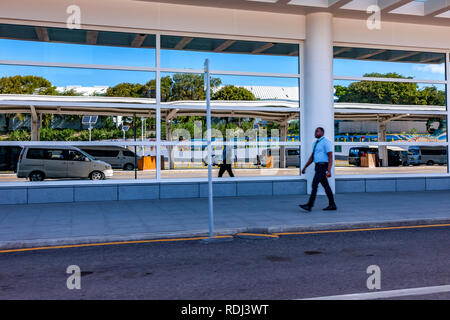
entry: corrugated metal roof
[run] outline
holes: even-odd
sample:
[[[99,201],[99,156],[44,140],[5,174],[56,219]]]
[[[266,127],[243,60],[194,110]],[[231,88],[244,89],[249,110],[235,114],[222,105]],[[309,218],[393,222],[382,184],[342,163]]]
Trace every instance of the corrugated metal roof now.
[[[242,86],[253,93],[257,99],[262,100],[293,100],[297,101],[299,98],[299,87],[289,87],[267,86]]]
[[[298,87],[289,87],[267,86],[240,86],[250,91],[254,94],[255,98],[259,100],[281,100],[298,101],[299,97],[299,91]],[[72,86],[61,87],[57,87],[57,90],[62,91],[70,90],[72,89],[76,92],[85,96],[95,95],[95,93],[100,94],[106,93],[107,86],[98,86],[90,87],[76,86],[72,85]],[[219,91],[221,87],[218,87],[215,91]]]

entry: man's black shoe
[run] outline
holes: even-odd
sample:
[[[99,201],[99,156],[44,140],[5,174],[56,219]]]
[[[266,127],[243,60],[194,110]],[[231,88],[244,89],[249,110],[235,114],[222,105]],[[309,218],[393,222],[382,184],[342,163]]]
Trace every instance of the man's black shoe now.
[[[310,205],[306,204],[302,205],[299,205],[299,207],[309,212],[313,209],[312,208]]]
[[[327,207],[322,210],[324,211],[333,211],[337,210],[337,209],[336,205],[331,205],[327,206]]]

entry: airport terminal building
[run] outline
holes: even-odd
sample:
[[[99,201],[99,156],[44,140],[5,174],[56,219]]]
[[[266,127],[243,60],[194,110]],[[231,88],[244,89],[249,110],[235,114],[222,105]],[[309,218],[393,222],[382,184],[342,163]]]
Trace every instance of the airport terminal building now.
[[[334,168],[330,183],[336,192],[418,191],[450,189],[448,139],[450,48],[450,2],[439,0],[143,0],[3,0],[0,6],[0,204],[207,197],[207,97],[211,98],[211,107],[214,190],[215,196],[245,196],[305,194],[309,192],[313,171],[301,172],[313,149],[315,127],[323,127],[327,138],[334,142]],[[219,177],[219,168],[224,161],[231,165],[234,176]],[[205,60],[209,62],[211,90],[205,88]]]

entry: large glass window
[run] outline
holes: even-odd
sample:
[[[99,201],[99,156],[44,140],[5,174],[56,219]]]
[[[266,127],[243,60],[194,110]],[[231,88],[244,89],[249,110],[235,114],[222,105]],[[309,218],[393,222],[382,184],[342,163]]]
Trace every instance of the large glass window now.
[[[155,72],[114,70],[97,69],[56,67],[45,67],[0,65],[0,94],[12,94],[74,96],[78,96],[82,99],[89,96],[104,97],[145,98],[155,98],[156,87]]]
[[[228,163],[235,177],[280,176],[299,176],[301,142],[300,132],[299,43],[285,43],[276,41],[223,39],[114,32],[91,30],[0,24],[0,181],[96,179],[182,179],[203,178],[207,176],[206,137],[206,95],[203,70],[205,59],[209,59],[212,71],[211,92],[213,140],[213,162],[215,175],[219,176],[222,167],[227,177],[229,170],[222,165]]]
[[[336,46],[334,49],[334,69],[335,75],[354,77],[387,77],[387,76],[404,79],[438,80],[445,81],[445,54],[436,52],[427,52],[383,49],[369,48],[357,48]]]
[[[447,93],[446,58],[445,53],[365,48],[338,47],[334,47],[335,110],[336,175],[402,174],[437,174],[448,173],[447,137]],[[437,153],[433,159],[428,159],[421,154],[433,151]]]
[[[0,151],[1,181],[88,179],[156,179],[156,82],[155,78],[156,52],[156,35],[24,26],[0,25],[1,44],[0,57]]]
[[[391,175],[420,174],[424,175],[431,174],[446,174],[448,170],[447,146],[436,144],[431,145],[423,144],[407,145],[409,144],[396,145],[388,144],[390,145],[369,144],[339,144],[339,150],[336,151],[335,165],[337,175]]]
[[[161,38],[161,64],[162,68],[201,69],[206,58],[210,58],[212,70],[271,73],[276,73],[297,74],[299,69],[299,44],[294,44],[259,41],[247,41],[227,39],[215,39],[195,37],[171,36],[163,36]]]
[[[405,113],[399,114],[352,113],[337,113],[335,115],[335,141],[340,142],[437,142],[447,142],[447,128],[446,117],[442,115],[434,115],[412,114]]]
[[[0,30],[0,60],[7,60],[11,63],[15,61],[49,63],[68,63],[140,67],[155,67],[156,37],[151,34],[140,34],[93,30],[71,29],[49,27],[8,25],[2,23]]]
[[[266,110],[262,107],[256,107],[239,110],[239,103],[226,106],[212,103],[212,130],[211,135],[213,142],[212,164],[215,166],[216,176],[220,176],[220,169],[225,162],[232,165],[233,175],[237,177],[282,175],[283,176],[299,176],[300,147],[299,116],[298,110],[286,108],[280,108],[276,111]],[[204,108],[196,109],[162,109],[162,114],[164,133],[162,137],[163,154],[165,158],[163,178],[196,177],[207,177],[207,141],[206,116]]]
[[[235,177],[262,176],[299,176],[300,154],[301,145],[300,132],[299,44],[285,44],[265,42],[167,36],[161,37],[161,103],[162,152],[164,156],[164,169],[161,173],[162,178],[207,177],[207,144],[204,76],[201,72],[205,59],[210,59],[211,79],[211,105],[213,150],[212,161],[215,177],[228,177],[227,164]]]
[[[363,79],[356,81],[335,81],[335,98],[339,103],[356,104],[362,107],[366,104],[394,105],[399,107],[406,106],[419,106],[424,110],[436,110],[445,111],[446,101],[446,88],[444,84],[428,84],[404,82],[386,81],[372,81]],[[367,109],[370,106],[366,105]]]

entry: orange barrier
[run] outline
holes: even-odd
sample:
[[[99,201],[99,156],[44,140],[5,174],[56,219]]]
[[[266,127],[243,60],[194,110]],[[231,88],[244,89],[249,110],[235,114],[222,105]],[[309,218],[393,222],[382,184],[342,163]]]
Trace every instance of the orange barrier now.
[[[138,160],[138,170],[155,170],[156,168],[156,156],[143,156],[145,157],[140,157],[142,158]],[[165,169],[164,168],[164,156],[161,156],[161,170]]]
[[[266,156],[266,167],[269,168],[273,168],[274,165],[273,160],[273,156]]]

